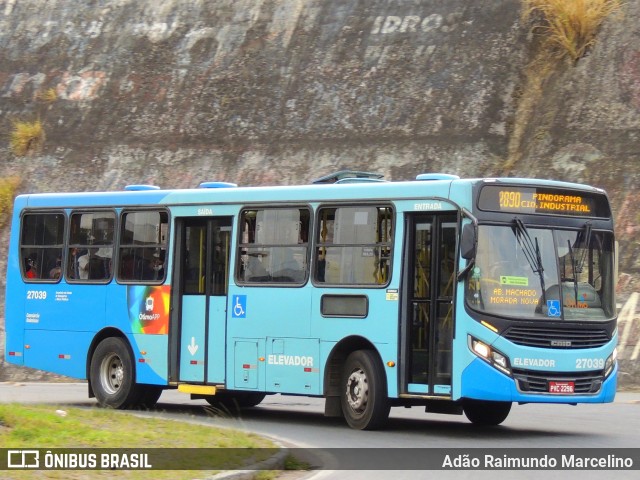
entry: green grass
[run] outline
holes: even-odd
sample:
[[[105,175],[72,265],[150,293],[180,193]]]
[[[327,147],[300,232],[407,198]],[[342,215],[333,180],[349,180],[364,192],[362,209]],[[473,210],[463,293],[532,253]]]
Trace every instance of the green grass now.
[[[312,467],[308,462],[302,461],[298,459],[292,455],[289,455],[285,458],[284,463],[283,470],[288,471],[309,471]],[[279,471],[270,470],[266,471],[257,472],[253,479],[254,480],[274,480],[280,475]]]
[[[144,418],[122,412],[94,408],[86,409],[59,407],[47,405],[26,406],[14,404],[2,404],[0,408],[0,448],[133,448],[205,448],[212,449],[208,457],[220,456],[219,461],[231,468],[266,459],[271,453],[267,448],[275,448],[274,444],[264,438],[248,433],[156,418]],[[202,478],[212,475],[214,471],[186,470],[190,465],[184,464],[185,470],[154,471],[80,471],[66,470],[54,471],[40,470],[36,472],[4,471],[1,477],[9,479],[27,479],[35,474],[40,478],[63,479],[125,478],[130,479],[183,479]],[[227,449],[216,452],[215,448],[247,448],[246,454],[231,456]],[[58,414],[56,410],[63,410],[67,415]]]

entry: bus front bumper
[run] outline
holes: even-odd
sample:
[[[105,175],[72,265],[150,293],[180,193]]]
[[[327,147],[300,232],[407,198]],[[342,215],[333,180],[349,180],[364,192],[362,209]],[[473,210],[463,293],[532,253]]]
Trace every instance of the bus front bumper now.
[[[476,357],[464,370],[461,379],[461,397],[480,400],[501,401],[524,403],[561,403],[565,404],[584,403],[606,403],[614,400],[616,390],[618,366],[616,362],[613,370],[607,378],[602,381],[601,387],[595,393],[579,394],[529,393],[519,390],[515,379],[497,370],[486,362]],[[530,375],[540,376],[545,374],[542,372],[530,371]],[[568,373],[562,377],[571,378],[571,373]]]

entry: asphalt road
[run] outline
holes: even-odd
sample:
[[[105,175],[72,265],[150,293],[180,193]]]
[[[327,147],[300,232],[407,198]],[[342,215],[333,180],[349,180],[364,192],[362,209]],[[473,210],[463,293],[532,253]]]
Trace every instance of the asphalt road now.
[[[561,448],[640,448],[640,393],[618,393],[615,403],[607,404],[570,406],[562,405],[514,405],[510,415],[501,427],[483,428],[474,427],[462,416],[427,414],[420,408],[405,409],[399,408],[392,409],[388,428],[382,431],[367,432],[351,430],[341,419],[323,417],[323,400],[303,397],[268,396],[260,406],[240,412],[228,412],[221,416],[214,415],[203,400],[191,401],[188,396],[174,391],[165,391],[151,414],[243,429],[270,436],[299,447],[348,449],[353,448],[440,448],[463,449],[486,448],[498,449],[513,448],[540,448],[552,451]],[[419,472],[410,470],[386,471],[325,471],[313,474],[317,478],[344,478],[348,475],[350,480],[392,478],[396,480],[433,477],[444,478],[559,478],[637,478],[638,471],[455,471]],[[0,383],[0,402],[40,403],[44,401],[57,405],[96,406],[95,400],[86,398],[86,384],[18,383]],[[333,460],[320,452],[323,460],[331,467]]]

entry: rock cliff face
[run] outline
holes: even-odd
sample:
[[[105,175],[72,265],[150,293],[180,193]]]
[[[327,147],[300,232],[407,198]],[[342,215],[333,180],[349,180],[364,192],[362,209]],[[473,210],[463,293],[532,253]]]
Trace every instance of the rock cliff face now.
[[[23,0],[0,2],[0,81],[0,106],[5,132],[14,118],[41,118],[46,132],[46,142],[35,162],[45,174],[35,185],[50,188],[116,188],[134,181],[155,182],[167,187],[192,186],[201,180],[215,178],[249,184],[300,182],[340,166],[374,169],[394,178],[408,178],[419,172],[448,170],[470,176],[486,172],[506,153],[508,126],[514,111],[514,93],[527,60],[527,28],[519,23],[519,1],[467,2],[463,0],[447,1],[229,0],[207,1],[98,1],[79,4],[60,1]],[[69,172],[77,179],[91,177],[90,183],[41,183],[55,170]],[[54,88],[58,99],[47,103],[40,99],[46,90]],[[5,164],[20,165],[5,149],[1,154]],[[173,175],[178,164],[185,175]]]
[[[625,293],[640,289],[639,201],[640,145],[640,0],[627,0],[620,13],[609,18],[599,32],[595,46],[577,63],[557,62],[536,80],[535,58],[540,54],[529,24],[522,21],[520,0],[494,0],[485,2],[420,0],[103,0],[72,2],[59,0],[0,0],[0,139],[8,139],[14,121],[40,119],[46,133],[42,147],[24,157],[16,157],[5,142],[0,145],[0,174],[21,176],[23,191],[119,189],[129,183],[152,183],[166,187],[192,187],[205,180],[224,180],[246,185],[299,183],[345,167],[381,172],[389,179],[409,179],[422,172],[444,172],[467,176],[531,176],[589,183],[607,189],[614,203],[621,250],[621,271],[626,273]]]

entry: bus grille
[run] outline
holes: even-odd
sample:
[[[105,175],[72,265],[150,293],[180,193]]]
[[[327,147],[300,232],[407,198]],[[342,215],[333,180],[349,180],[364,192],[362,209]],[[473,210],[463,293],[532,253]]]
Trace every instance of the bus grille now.
[[[549,382],[554,381],[567,381],[574,382],[574,394],[593,394],[598,392],[601,388],[604,378],[601,372],[560,373],[552,372],[536,372],[513,369],[513,376],[517,381],[520,392],[537,393],[549,393]]]
[[[581,329],[527,326],[528,327],[516,327],[509,328],[504,334],[504,337],[517,344],[527,346],[544,348],[567,349],[593,348],[602,346],[609,342],[610,338],[606,330],[602,329]]]

